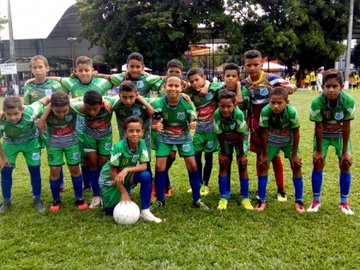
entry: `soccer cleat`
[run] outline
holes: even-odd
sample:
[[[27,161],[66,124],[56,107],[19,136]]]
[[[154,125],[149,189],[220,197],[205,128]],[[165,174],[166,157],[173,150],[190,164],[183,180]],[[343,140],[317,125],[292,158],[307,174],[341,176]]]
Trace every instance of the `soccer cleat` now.
[[[159,209],[162,209],[163,208],[165,203],[158,200],[157,200],[151,205],[150,210],[151,211],[155,211]]]
[[[200,199],[199,199],[194,203],[192,204],[197,208],[199,208],[203,210],[210,210],[210,208]]]
[[[89,208],[88,204],[83,201],[85,200],[81,199],[78,199],[80,200],[76,200],[75,203],[76,207],[80,210],[85,210]]]
[[[0,209],[0,214],[6,212],[11,206],[11,202],[9,201],[5,201],[1,204]]]
[[[219,201],[217,208],[219,210],[225,210],[227,209],[228,201],[226,198],[221,198]]]
[[[254,209],[256,211],[264,211],[267,207],[267,202],[265,201],[261,201],[259,200],[256,205]]]
[[[158,218],[152,213],[151,213],[150,209],[143,209],[140,214],[140,218],[145,219],[143,220],[157,223],[161,223],[162,221],[162,219]]]
[[[243,209],[250,210],[254,210],[254,208],[251,203],[249,198],[244,198],[243,200],[242,198],[241,205],[245,208]]]
[[[200,190],[200,195],[203,196],[207,196],[209,193],[209,187],[205,185],[201,185]]]
[[[278,191],[277,194],[277,200],[281,202],[283,202],[287,201],[287,197],[285,191]]]
[[[91,201],[91,203],[89,207],[89,208],[93,209],[97,208],[102,205],[101,198],[100,196],[94,196]]]
[[[173,190],[170,186],[165,192],[165,196],[167,197],[171,197],[172,195]]]
[[[46,209],[45,208],[42,201],[39,199],[34,199],[34,206],[39,213],[41,213],[45,212]]]
[[[53,201],[52,206],[50,206],[49,210],[52,212],[56,212],[60,210],[60,207],[61,201]]]
[[[308,207],[307,212],[318,212],[318,211],[321,206],[320,202],[315,200],[316,201],[313,201],[309,208]]]
[[[296,201],[294,205],[295,211],[298,213],[304,213],[305,211],[304,205],[303,205],[302,201]]]
[[[340,203],[339,207],[341,211],[342,212],[347,215],[354,215],[354,213],[350,208],[348,203],[346,202],[344,203]]]

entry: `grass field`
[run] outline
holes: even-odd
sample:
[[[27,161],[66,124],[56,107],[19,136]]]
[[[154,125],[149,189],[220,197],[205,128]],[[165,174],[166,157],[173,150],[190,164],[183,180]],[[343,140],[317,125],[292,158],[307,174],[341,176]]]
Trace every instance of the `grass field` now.
[[[105,217],[100,209],[78,212],[73,205],[73,193],[68,172],[66,176],[67,188],[63,198],[63,208],[57,213],[48,212],[39,215],[33,207],[31,199],[29,175],[22,157],[18,157],[18,163],[13,176],[13,206],[10,211],[0,216],[0,269],[198,269],[360,269],[360,200],[359,165],[360,161],[357,157],[360,150],[360,122],[358,117],[352,123],[352,137],[354,158],[353,173],[353,182],[350,195],[350,204],[356,215],[346,217],[338,208],[339,195],[338,164],[332,149],[328,155],[322,191],[322,207],[318,213],[296,214],[293,208],[293,188],[288,161],[284,160],[288,202],[278,202],[275,198],[275,181],[271,171],[268,189],[268,208],[264,213],[244,211],[239,205],[239,186],[235,171],[232,175],[233,198],[229,201],[228,211],[219,212],[216,208],[219,197],[217,182],[218,165],[216,158],[210,182],[210,193],[204,200],[212,208],[209,213],[191,207],[191,196],[186,191],[189,187],[188,179],[183,160],[177,159],[171,171],[171,176],[174,193],[163,210],[156,214],[165,221],[161,224],[151,224],[140,221],[132,226],[122,226],[115,224],[112,218]],[[299,111],[301,122],[301,136],[300,149],[303,160],[304,192],[304,203],[307,208],[312,201],[310,176],[312,165],[312,147],[313,125],[308,119],[309,107],[314,95],[306,91],[301,91],[291,96],[291,102]],[[48,180],[48,166],[43,152],[42,174],[43,178],[43,199],[47,207],[51,204],[51,195]],[[255,171],[254,154],[249,154],[250,187],[253,200],[257,187]],[[138,189],[133,192],[135,202],[139,203]],[[356,100],[360,104],[360,93],[354,93]],[[91,198],[91,193],[85,193],[88,202]]]

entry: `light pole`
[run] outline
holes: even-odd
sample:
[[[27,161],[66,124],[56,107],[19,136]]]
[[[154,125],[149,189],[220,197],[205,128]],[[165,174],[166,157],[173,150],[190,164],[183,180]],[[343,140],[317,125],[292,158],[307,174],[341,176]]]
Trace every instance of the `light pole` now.
[[[345,88],[348,88],[349,86],[349,78],[350,68],[351,48],[352,33],[353,25],[353,20],[354,4],[354,0],[350,0],[349,15],[348,28],[347,45],[346,54],[345,73],[345,79],[344,77],[345,83]]]
[[[75,52],[74,43],[72,43],[78,39],[75,37],[68,37],[67,40],[69,41],[70,49],[71,56],[72,66],[72,70],[76,69],[75,68]]]

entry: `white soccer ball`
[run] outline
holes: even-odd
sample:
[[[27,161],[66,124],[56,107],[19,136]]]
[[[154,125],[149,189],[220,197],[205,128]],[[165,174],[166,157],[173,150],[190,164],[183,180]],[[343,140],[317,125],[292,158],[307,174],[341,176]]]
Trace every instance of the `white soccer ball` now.
[[[131,201],[132,202],[126,201],[124,202],[120,202],[115,206],[113,214],[113,217],[116,223],[125,225],[129,224],[133,224],[137,222],[139,220],[140,214],[140,210],[138,206],[135,202]]]

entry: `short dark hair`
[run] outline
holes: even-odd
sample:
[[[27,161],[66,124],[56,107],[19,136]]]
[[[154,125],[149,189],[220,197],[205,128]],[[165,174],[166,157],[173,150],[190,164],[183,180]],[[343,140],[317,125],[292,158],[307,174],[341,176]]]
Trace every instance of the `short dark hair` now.
[[[277,95],[282,96],[286,101],[288,98],[288,92],[286,88],[281,86],[279,86],[274,88],[270,91],[269,96],[270,97],[274,95]]]
[[[198,68],[191,68],[187,73],[187,77],[189,80],[189,76],[190,77],[197,74],[197,75],[204,76],[204,71],[202,69]]]
[[[221,99],[231,99],[234,104],[236,103],[235,98],[235,93],[233,92],[227,91],[229,90],[225,90],[221,92],[219,97],[219,101],[220,103]]]
[[[126,130],[129,124],[132,123],[140,123],[142,128],[143,126],[143,120],[137,116],[133,116],[135,115],[131,116],[130,116],[126,118],[123,124],[123,128]]]
[[[142,54],[138,52],[132,52],[127,58],[127,63],[131,60],[136,60],[142,63],[142,64],[144,63],[144,59]]]
[[[342,86],[344,83],[344,79],[342,74],[339,70],[335,69],[331,69],[327,70],[323,79],[323,83],[324,85],[326,81],[330,79],[336,79]]]
[[[9,96],[5,98],[3,102],[3,110],[5,111],[9,109],[16,109],[14,108],[22,109],[22,103],[20,98],[18,97],[13,96]]]
[[[182,70],[183,70],[183,65],[181,61],[177,59],[174,59],[170,60],[167,64],[167,69],[172,68],[178,68]]]
[[[49,65],[47,58],[42,55],[36,55],[32,57],[30,61],[30,67],[32,67],[33,62],[38,61],[42,61],[45,67],[48,67]]]
[[[240,74],[240,70],[238,65],[234,63],[227,63],[224,68],[224,74],[225,74],[227,70],[236,70],[239,76]]]
[[[87,56],[80,56],[78,57],[77,57],[75,62],[75,66],[78,67],[79,64],[86,64],[91,66],[92,68],[93,66],[93,62],[91,58]]]
[[[131,91],[137,92],[137,90],[134,83],[131,81],[128,80],[124,81],[120,84],[119,89],[119,93],[122,92],[133,92]]]
[[[245,60],[248,59],[260,58],[261,60],[262,56],[262,55],[260,51],[256,50],[248,50],[250,51],[246,51],[244,54],[244,58]]]
[[[61,107],[68,106],[69,104],[69,98],[67,94],[63,92],[59,91],[56,92],[51,95],[51,97],[50,102],[52,107]]]
[[[90,90],[86,92],[83,98],[83,102],[86,104],[91,105],[97,105],[102,104],[103,100],[101,94],[94,90]]]
[[[180,75],[177,73],[170,73],[166,75],[165,80],[165,84],[169,78],[173,77],[177,77],[178,78],[182,81],[183,80],[181,76],[182,75]]]

